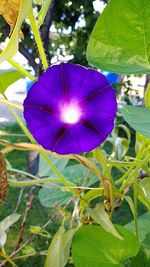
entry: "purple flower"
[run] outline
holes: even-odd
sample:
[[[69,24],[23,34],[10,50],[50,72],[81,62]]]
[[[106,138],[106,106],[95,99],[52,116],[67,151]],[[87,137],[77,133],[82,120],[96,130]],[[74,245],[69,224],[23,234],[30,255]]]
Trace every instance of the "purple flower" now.
[[[100,145],[107,137],[111,132],[114,126],[114,120],[116,113],[116,101],[115,94],[111,86],[108,82],[104,75],[94,70],[85,68],[81,66],[68,63],[62,63],[58,65],[54,65],[48,69],[30,89],[24,103],[24,115],[28,128],[36,140],[40,144],[46,149],[53,151],[60,154],[65,154],[87,152]]]

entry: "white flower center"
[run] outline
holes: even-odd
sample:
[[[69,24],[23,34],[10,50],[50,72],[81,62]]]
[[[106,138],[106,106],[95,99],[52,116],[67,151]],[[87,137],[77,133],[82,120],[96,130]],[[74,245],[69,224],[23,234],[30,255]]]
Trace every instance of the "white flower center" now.
[[[81,115],[81,113],[78,107],[74,105],[67,105],[63,107],[61,112],[61,116],[62,120],[66,123],[73,124],[77,123],[80,119]]]

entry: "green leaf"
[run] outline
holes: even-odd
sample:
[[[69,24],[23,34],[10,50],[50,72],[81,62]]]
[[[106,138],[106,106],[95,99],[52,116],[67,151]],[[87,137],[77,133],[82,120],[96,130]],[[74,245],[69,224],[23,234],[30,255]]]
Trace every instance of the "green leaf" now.
[[[2,248],[5,244],[7,238],[6,231],[7,230],[15,223],[19,220],[20,216],[20,215],[15,213],[13,214],[12,214],[8,216],[0,222],[0,248]]]
[[[6,232],[0,232],[0,248],[1,250],[4,246],[6,242],[7,238]]]
[[[131,257],[135,256],[139,252],[140,245],[138,241],[134,235],[122,226],[116,225],[117,229],[123,237],[123,240],[118,239],[113,235],[105,231],[102,227],[98,226],[91,225],[87,225],[82,227],[74,234],[72,245],[72,249],[73,261],[76,267],[121,267],[125,266],[121,263]]]
[[[19,220],[20,216],[20,214],[12,213],[14,214],[12,214],[8,216],[0,222],[0,232],[3,232],[7,230],[15,223]]]
[[[88,208],[87,211],[89,214],[93,219],[96,223],[101,225],[101,228],[102,226],[104,230],[110,233],[119,239],[123,240],[122,236],[119,233],[116,229],[112,222],[111,222],[110,218],[108,214],[104,209],[104,206],[101,204],[99,205],[94,209]]]
[[[145,148],[146,148],[146,144],[145,144],[148,139],[139,133],[139,132],[136,132],[136,143],[135,143],[135,151],[137,155],[139,151],[142,147],[145,144]],[[143,149],[144,149],[144,148]]]
[[[147,263],[148,262],[147,257],[143,249],[141,249],[137,255],[131,259],[131,262],[130,267],[146,267]]]
[[[150,109],[149,109],[142,107],[138,107],[128,106],[128,105],[122,109],[122,115],[123,117],[128,123],[131,127],[143,135],[148,138],[150,138]]]
[[[56,177],[56,176],[50,168],[49,166],[43,158],[44,157],[40,156],[39,167],[39,176],[47,176],[52,177],[50,176]],[[68,162],[68,159],[64,158],[60,158],[52,156],[47,154],[47,156],[53,164],[60,172],[62,172],[66,166]]]
[[[24,76],[21,73],[16,70],[11,69],[9,70],[0,70],[0,93],[2,93],[3,94],[7,88],[8,86],[12,84]]]
[[[135,0],[137,1],[129,0],[110,0],[102,14],[100,16],[94,28],[89,41],[87,51],[87,60],[91,63],[96,67],[104,69],[110,71],[120,73],[131,73],[135,74],[137,73],[144,74],[150,72],[150,26],[150,1],[146,0]]]
[[[0,63],[4,62],[3,61],[11,59],[16,53],[18,50],[18,45],[19,35],[21,27],[21,26],[23,22],[27,16],[29,12],[32,7],[32,0],[27,0],[29,1],[23,0],[21,0],[20,3],[20,8],[18,17],[17,22],[8,44],[4,50],[0,55]]]
[[[150,220],[150,213],[148,212],[138,217],[138,229],[139,233],[140,241],[143,241],[144,240],[146,235],[150,232],[149,228]],[[133,220],[132,222],[131,222],[125,226],[128,229],[133,232],[135,231],[134,222]]]
[[[141,180],[138,184],[138,198],[142,203],[146,205],[149,210],[150,210],[150,178],[145,178]]]
[[[135,216],[134,205],[132,198],[129,196],[125,196],[124,198],[127,202],[133,215],[134,216]]]
[[[60,189],[52,188],[44,188],[39,191],[39,195],[38,196],[41,204],[45,207],[54,207],[59,205],[63,205],[68,202],[71,197],[72,197],[72,193],[67,191],[64,191]]]
[[[45,262],[44,267],[63,267],[66,265],[69,258],[71,244],[72,238],[76,230],[77,229],[72,229],[64,233],[64,229],[63,226],[61,226],[55,235],[49,247],[47,257]]]
[[[96,198],[104,195],[104,189],[102,188],[97,189],[93,190],[93,189],[88,191],[85,195],[83,195],[80,201],[79,208],[80,206],[80,210],[81,216],[82,214],[88,205],[89,205],[90,201],[91,201]]]

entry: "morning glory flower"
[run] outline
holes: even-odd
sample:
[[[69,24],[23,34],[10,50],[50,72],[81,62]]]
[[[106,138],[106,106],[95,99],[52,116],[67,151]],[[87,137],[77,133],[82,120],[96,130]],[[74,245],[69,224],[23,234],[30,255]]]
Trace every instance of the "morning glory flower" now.
[[[46,149],[63,155],[73,153],[78,153],[91,151],[103,142],[111,132],[114,126],[114,121],[116,114],[116,100],[114,90],[105,77],[105,76],[95,70],[86,68],[78,65],[67,63],[61,63],[61,64],[51,66],[30,89],[24,102],[24,115],[28,128],[38,143]]]

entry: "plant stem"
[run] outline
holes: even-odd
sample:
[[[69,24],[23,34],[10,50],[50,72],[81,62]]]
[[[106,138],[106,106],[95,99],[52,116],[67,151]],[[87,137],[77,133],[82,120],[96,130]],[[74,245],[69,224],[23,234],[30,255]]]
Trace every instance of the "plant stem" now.
[[[134,197],[134,218],[135,232],[138,240],[139,238],[138,228],[138,224],[137,215],[138,215],[137,212],[137,188],[138,184],[137,186],[138,181],[137,177],[135,177],[133,185]]]
[[[4,249],[2,249],[0,254],[3,258],[7,260],[7,262],[9,262],[13,267],[17,267],[17,266],[13,261],[6,253]]]
[[[22,175],[38,180],[36,179],[40,179],[38,177],[27,172],[20,170],[12,168],[13,169],[9,169],[8,172],[12,172],[22,174]]]
[[[22,74],[24,74],[22,75],[28,77],[31,81],[35,82],[36,80],[36,78],[29,73],[31,72],[29,72],[19,65],[18,63],[11,59],[9,59],[8,62],[14,67]]]
[[[11,102],[8,100],[7,101],[5,96],[4,95],[5,99],[1,98],[0,97],[0,102],[6,104],[10,106],[12,106],[18,109],[23,111],[23,109],[22,105],[19,105],[15,103]]]
[[[125,187],[126,189],[126,187],[131,180],[133,183],[132,179],[137,178],[139,169],[149,160],[150,156],[149,153],[146,158],[138,164],[133,172],[131,172],[129,176],[123,184],[120,189],[120,192],[122,192]]]
[[[144,165],[143,164],[142,158],[144,154],[145,155],[148,150],[150,150],[150,148],[149,144],[147,148],[145,148],[146,143],[144,143],[141,148],[136,158],[128,170],[119,180],[117,180],[115,184],[117,184],[117,185],[122,183],[127,177],[128,182],[130,178],[130,176],[132,172],[136,166],[140,166],[140,164]]]
[[[51,3],[51,0],[46,0],[43,5],[38,15],[38,18],[37,27],[40,27],[43,23],[47,13],[49,7]]]
[[[33,15],[33,13],[32,8],[29,13],[29,17],[30,25],[34,35],[36,42],[36,43],[38,47],[40,58],[41,58],[44,70],[46,70],[48,67],[48,65],[46,57],[43,46],[41,39],[40,34],[38,30],[37,25],[35,19]]]
[[[57,183],[61,181],[57,179],[53,180],[49,179],[51,178],[43,178],[45,179],[41,179],[26,181],[17,181],[10,179],[8,179],[8,182],[10,186],[15,187],[24,187],[36,185],[46,183],[52,183],[50,182],[56,183],[57,181]]]

